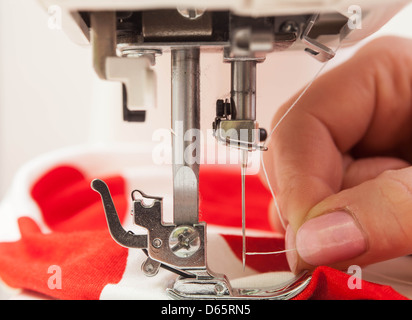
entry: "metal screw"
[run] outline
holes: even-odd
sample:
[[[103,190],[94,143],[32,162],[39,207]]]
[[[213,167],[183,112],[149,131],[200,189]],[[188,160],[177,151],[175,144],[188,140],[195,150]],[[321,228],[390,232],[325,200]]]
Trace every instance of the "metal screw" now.
[[[202,9],[184,8],[178,8],[177,11],[184,17],[191,20],[195,20],[201,17],[205,12],[206,11]]]
[[[151,65],[154,66],[156,61],[156,57],[162,54],[162,51],[158,49],[144,48],[139,48],[132,45],[124,44],[125,45],[120,44],[117,48],[118,51],[122,57],[135,58],[143,57],[147,57],[149,60]]]
[[[148,257],[144,263],[142,265],[142,270],[145,275],[149,277],[155,276],[158,272],[160,268],[160,262],[153,260],[149,257]]]
[[[145,272],[150,273],[152,273],[154,269],[154,266],[150,263],[149,263],[145,265]]]
[[[170,235],[169,240],[169,246],[172,252],[177,256],[182,258],[186,258],[192,256],[200,247],[200,243],[201,243],[198,231],[194,228],[190,226],[181,226],[174,229]]]
[[[285,21],[281,26],[280,28],[282,32],[291,33],[298,33],[299,29],[299,25],[295,21],[291,20],[287,21]]]
[[[218,283],[216,284],[214,289],[216,294],[219,295],[223,295],[226,289],[224,285],[220,283]]]
[[[160,248],[162,245],[162,240],[158,238],[155,238],[152,243],[155,248]]]

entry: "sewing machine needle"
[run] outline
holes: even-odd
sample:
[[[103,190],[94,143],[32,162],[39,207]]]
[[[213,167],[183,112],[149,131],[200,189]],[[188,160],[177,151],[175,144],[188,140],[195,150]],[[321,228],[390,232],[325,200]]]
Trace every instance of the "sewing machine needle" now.
[[[245,181],[246,171],[248,160],[248,151],[246,150],[242,150],[241,153],[241,182],[242,212],[242,259],[243,271],[245,270],[246,258],[246,234],[245,227],[246,223],[245,200]]]

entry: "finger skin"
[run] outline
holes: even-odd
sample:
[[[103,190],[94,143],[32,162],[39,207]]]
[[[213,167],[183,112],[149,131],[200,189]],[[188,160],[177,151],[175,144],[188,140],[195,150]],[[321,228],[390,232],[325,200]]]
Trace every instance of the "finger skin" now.
[[[311,209],[305,218],[305,222],[316,217],[332,211],[344,210],[351,215],[363,233],[367,243],[367,250],[362,254],[346,261],[340,261],[329,265],[340,270],[354,264],[362,266],[406,255],[412,253],[412,219],[411,215],[412,201],[412,167],[399,170],[387,170],[376,178],[365,182],[352,188],[346,189],[323,200]],[[303,269],[313,269],[314,265],[309,265],[301,259],[295,269],[296,273]]]
[[[348,61],[320,77],[306,93],[284,120],[270,140],[269,150],[263,155],[271,184],[277,194],[283,218],[295,234],[307,219],[330,212],[340,206],[351,212],[364,231],[368,241],[368,251],[358,259],[346,261],[341,265],[356,262],[366,264],[381,257],[387,257],[386,250],[402,254],[408,251],[400,242],[409,239],[400,235],[396,244],[400,250],[393,250],[382,235],[387,235],[401,228],[400,221],[412,231],[412,215],[406,215],[401,204],[408,202],[410,182],[393,178],[381,173],[387,170],[396,169],[406,175],[411,158],[412,121],[412,41],[403,38],[385,37],[369,43]],[[293,101],[294,97],[280,109],[273,121],[274,125]],[[310,267],[300,260],[299,268]],[[353,159],[349,164],[347,154]],[[360,170],[363,166],[369,170]],[[389,229],[388,223],[394,223]],[[385,184],[391,187],[388,191]]]

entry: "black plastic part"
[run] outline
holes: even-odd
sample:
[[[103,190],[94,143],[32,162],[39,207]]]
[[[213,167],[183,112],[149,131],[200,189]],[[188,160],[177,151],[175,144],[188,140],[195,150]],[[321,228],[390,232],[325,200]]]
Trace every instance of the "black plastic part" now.
[[[230,103],[227,102],[222,99],[218,99],[216,102],[216,116],[220,118],[225,117],[226,117],[229,115],[231,115],[231,107]]]
[[[127,92],[126,87],[123,83],[122,87],[123,95],[123,120],[129,122],[145,122],[146,115],[146,111],[142,110],[138,110],[134,111],[128,109],[127,102]]]
[[[224,115],[224,100],[220,99],[216,101],[216,116],[219,117],[223,117]]]
[[[266,129],[262,128],[259,128],[259,137],[261,142],[265,141],[267,138],[267,133]]]

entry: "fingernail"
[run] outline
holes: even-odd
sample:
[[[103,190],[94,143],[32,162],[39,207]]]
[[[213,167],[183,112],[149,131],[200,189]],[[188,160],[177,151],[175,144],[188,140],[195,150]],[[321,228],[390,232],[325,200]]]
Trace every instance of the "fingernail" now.
[[[329,213],[309,220],[303,224],[297,233],[295,242],[298,253],[301,258],[308,263],[315,266],[322,265],[327,265],[338,262],[347,260],[355,257],[366,251],[367,247],[367,242],[362,231],[356,223],[351,215],[343,211]]]
[[[287,261],[292,272],[295,272],[296,270],[298,258],[296,250],[294,250],[296,248],[295,241],[295,234],[292,228],[291,228],[289,224],[286,229],[285,236],[285,249],[287,250],[291,250],[293,251],[287,251],[286,254]]]

